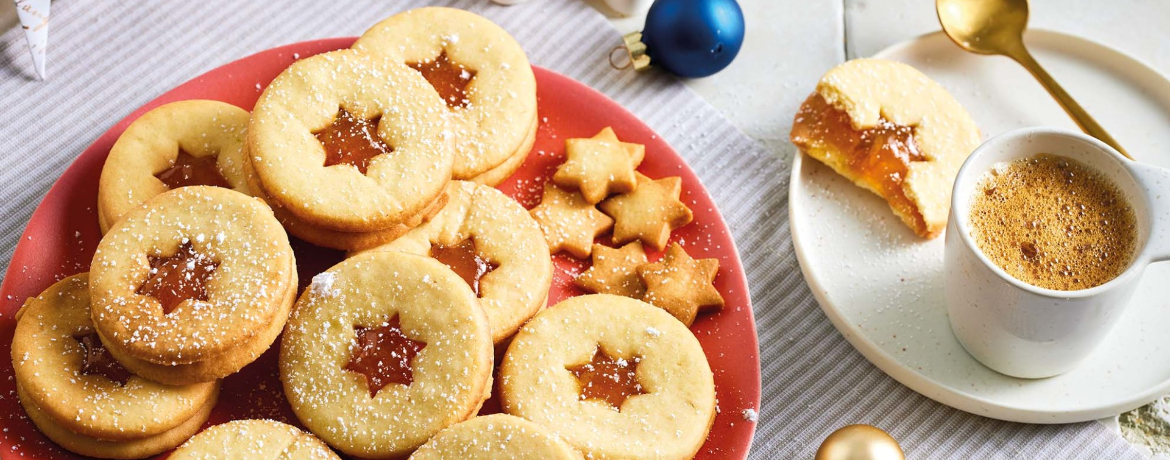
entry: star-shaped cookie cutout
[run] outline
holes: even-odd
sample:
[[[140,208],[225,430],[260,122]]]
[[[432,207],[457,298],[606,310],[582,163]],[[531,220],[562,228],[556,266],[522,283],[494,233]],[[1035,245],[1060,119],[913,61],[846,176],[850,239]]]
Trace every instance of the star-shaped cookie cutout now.
[[[643,300],[664,309],[688,326],[692,324],[700,311],[716,310],[723,307],[724,300],[712,284],[720,266],[717,259],[692,259],[682,247],[674,242],[659,262],[643,265],[636,270],[647,287]]]
[[[593,293],[597,293],[619,295],[637,299],[641,298],[646,289],[644,284],[637,274],[637,267],[648,263],[641,241],[635,241],[617,249],[598,244],[593,244],[592,261],[592,266],[575,279],[575,284],[583,290]]]
[[[543,231],[551,253],[556,253],[563,250],[581,259],[590,256],[594,239],[611,228],[614,222],[610,217],[597,210],[595,205],[588,203],[579,193],[564,190],[546,182],[540,204],[528,211],[538,223]]]
[[[578,380],[580,391],[580,400],[584,401],[591,400],[604,402],[614,409],[620,412],[620,408],[628,398],[646,393],[639,381],[637,375],[637,368],[642,358],[638,357],[627,359],[611,356],[599,346],[589,362],[565,368]]]
[[[634,190],[637,184],[635,169],[643,161],[645,149],[643,145],[621,142],[609,126],[591,138],[574,138],[566,140],[567,161],[559,166],[553,178],[555,183],[567,189],[579,190],[588,203],[598,203],[613,193],[627,193]]]
[[[679,200],[681,192],[681,178],[676,176],[655,180],[636,172],[638,185],[632,192],[610,198],[600,203],[599,208],[615,220],[613,240],[616,245],[639,239],[647,246],[655,250],[663,250],[672,231],[690,222],[693,218],[692,211]]]

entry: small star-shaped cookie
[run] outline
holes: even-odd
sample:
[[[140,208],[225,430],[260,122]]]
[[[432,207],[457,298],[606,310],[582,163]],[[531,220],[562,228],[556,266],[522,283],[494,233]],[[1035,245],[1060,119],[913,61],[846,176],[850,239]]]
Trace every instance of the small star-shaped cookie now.
[[[566,141],[567,160],[559,166],[553,178],[555,183],[567,189],[577,189],[589,203],[597,203],[614,193],[627,193],[634,190],[637,184],[635,169],[644,159],[644,145],[621,142],[609,126],[591,138],[573,138]]]
[[[610,217],[597,210],[595,206],[587,202],[579,193],[566,191],[546,182],[540,204],[529,211],[543,231],[551,253],[555,253],[564,250],[576,257],[583,258],[590,256],[594,239],[611,228],[614,222]]]
[[[693,217],[692,211],[679,200],[681,192],[681,179],[677,176],[654,180],[637,172],[638,185],[633,192],[613,197],[602,202],[599,206],[602,211],[615,219],[613,238],[614,244],[620,244],[639,239],[646,245],[655,250],[663,250],[672,231],[690,222]]]
[[[617,249],[597,244],[593,244],[592,266],[575,279],[575,285],[588,292],[597,293],[619,295],[637,299],[641,298],[645,291],[645,285],[637,274],[637,267],[647,263],[647,258],[642,245],[640,241],[635,241]]]
[[[642,266],[637,269],[638,274],[647,287],[643,300],[667,311],[688,326],[693,323],[698,312],[722,308],[724,300],[712,284],[720,266],[716,259],[692,259],[682,247],[674,242],[660,261]]]

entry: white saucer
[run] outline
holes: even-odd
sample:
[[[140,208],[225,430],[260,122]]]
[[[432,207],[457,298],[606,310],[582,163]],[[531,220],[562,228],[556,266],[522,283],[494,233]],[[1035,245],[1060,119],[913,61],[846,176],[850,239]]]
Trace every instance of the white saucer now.
[[[989,370],[970,357],[953,336],[946,317],[942,281],[943,236],[923,242],[894,216],[882,199],[855,186],[820,163],[798,154],[794,163],[789,196],[791,232],[803,274],[826,315],[855,348],[887,374],[925,396],[967,412],[998,419],[1031,423],[1071,423],[1111,416],[1146,403],[1170,391],[1170,262],[1150,266],[1125,316],[1098,350],[1077,368],[1061,376],[1038,380],[1014,379]],[[1138,160],[1170,168],[1170,81],[1148,66],[1120,52],[1080,38],[1049,31],[1030,31],[1025,40],[1038,61]],[[1006,58],[974,55],[962,51],[939,32],[885,49],[874,57],[907,62],[941,83],[968,109],[987,138],[1013,128],[1042,125],[1077,130],[1072,121],[1023,68]]]

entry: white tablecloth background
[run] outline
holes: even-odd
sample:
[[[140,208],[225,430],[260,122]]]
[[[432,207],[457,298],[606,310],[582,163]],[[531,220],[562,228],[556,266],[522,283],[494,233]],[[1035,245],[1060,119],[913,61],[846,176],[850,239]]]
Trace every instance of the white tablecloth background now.
[[[777,156],[744,135],[715,110],[674,78],[658,73],[635,74],[613,71],[606,62],[607,51],[621,40],[617,31],[587,4],[573,0],[538,0],[516,7],[495,7],[484,0],[436,2],[476,10],[499,22],[522,42],[533,62],[571,76],[609,95],[642,118],[677,149],[701,177],[732,229],[748,275],[760,339],[764,395],[751,459],[811,458],[819,442],[834,429],[850,423],[872,423],[892,432],[912,458],[1141,458],[1127,444],[1097,423],[1055,426],[1013,424],[977,417],[942,406],[905,388],[871,365],[836,332],[812,298],[793,253],[787,218],[788,145]],[[242,2],[212,1],[131,2],[60,0],[53,3],[48,82],[35,81],[20,28],[11,26],[0,34],[0,185],[0,268],[4,268],[33,209],[64,168],[95,138],[128,113],[163,92],[209,69],[267,48],[308,39],[357,35],[376,20],[425,1]]]

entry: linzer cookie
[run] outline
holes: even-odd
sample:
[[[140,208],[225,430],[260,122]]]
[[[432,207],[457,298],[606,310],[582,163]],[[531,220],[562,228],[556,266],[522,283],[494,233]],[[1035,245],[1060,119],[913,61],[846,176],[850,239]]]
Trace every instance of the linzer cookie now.
[[[539,223],[551,253],[565,251],[579,258],[588,257],[591,253],[594,239],[612,228],[614,221],[591,204],[579,193],[562,189],[550,183],[545,183],[541,203],[529,211],[531,216]]]
[[[494,188],[469,182],[453,181],[447,206],[430,220],[391,243],[374,249],[380,251],[397,251],[430,256],[445,264],[462,277],[477,295],[490,325],[494,343],[500,343],[512,335],[526,321],[545,305],[552,278],[552,266],[548,249],[539,226],[518,203]]]
[[[132,372],[166,384],[184,384],[216,380],[239,370],[259,356],[277,338],[295,297],[296,275],[293,253],[284,232],[268,207],[258,200],[227,189],[203,186],[191,186],[163,193],[131,213],[111,229],[98,245],[91,267],[90,286],[93,324],[111,354]]]
[[[601,210],[614,219],[613,241],[616,245],[640,239],[646,246],[656,251],[664,249],[672,231],[692,221],[694,213],[680,200],[681,188],[681,178],[674,176],[655,180],[636,172],[637,185],[632,192],[612,197],[602,202],[598,206]]]
[[[542,425],[591,458],[658,459],[692,459],[706,439],[715,414],[715,393],[712,373],[698,341],[684,325],[660,309],[637,300],[612,295],[598,294],[570,298],[538,314],[516,334],[504,357],[499,374],[503,411]]]
[[[301,59],[277,76],[258,99],[248,130],[248,152],[258,184],[269,201],[314,227],[343,232],[373,232],[386,230],[414,219],[440,197],[450,178],[453,158],[452,132],[447,129],[445,104],[420,74],[401,63],[353,50],[340,50]]]
[[[87,274],[79,274],[57,282],[37,297],[28,299],[20,313],[12,343],[13,366],[20,401],[33,421],[48,437],[67,449],[83,455],[107,458],[138,458],[154,455],[173,448],[191,436],[207,418],[218,392],[218,381],[182,386],[163,385],[131,374],[107,353],[91,322]]]
[[[242,460],[341,460],[338,456],[318,438],[291,425],[271,420],[237,420],[211,427],[187,441],[169,456],[168,460],[217,460],[221,459]]]
[[[443,429],[473,416],[490,393],[493,353],[490,329],[474,293],[464,280],[442,263],[428,257],[396,252],[372,251],[348,259],[313,278],[313,282],[300,297],[283,335],[279,363],[284,392],[298,418],[307,428],[335,448],[347,454],[365,458],[402,458]]]
[[[536,88],[535,77],[523,49],[506,31],[483,17],[462,10],[438,7],[426,7],[399,13],[371,27],[353,45],[354,49],[382,55],[413,68],[427,80],[446,105],[455,139],[454,178],[494,185],[508,176],[498,171],[490,176],[482,175],[513,159],[518,167],[533,145],[528,139],[535,130],[537,117]]]
[[[451,459],[474,460],[582,460],[582,455],[545,428],[521,418],[503,414],[494,414],[486,416],[476,417],[443,430],[412,454],[409,460],[442,460]]]
[[[485,185],[494,186],[500,184],[518,170],[524,163],[535,142],[536,135],[538,130],[538,121],[534,119],[531,127],[528,136],[517,151],[509,158],[499,165],[468,180]]]
[[[191,185],[205,185],[227,187],[248,194],[243,167],[244,155],[242,149],[250,113],[231,104],[208,100],[188,100],[163,105],[144,114],[127,127],[112,148],[103,168],[98,189],[98,209],[99,223],[103,233],[130,211],[137,208],[149,199],[168,190]]]
[[[297,217],[267,196],[252,167],[251,158],[244,161],[246,174],[252,194],[270,204],[274,215],[290,234],[314,245],[342,250],[362,250],[387,243],[401,236],[412,228],[429,219],[446,205],[448,197],[445,192],[429,204],[420,214],[412,216],[405,221],[393,225],[385,229],[367,232],[348,232],[319,227]]]
[[[948,216],[952,185],[960,166],[980,142],[980,133],[970,116],[956,100],[940,85],[910,66],[898,62],[872,59],[856,59],[837,66],[824,75],[796,115],[790,137],[792,142],[805,153],[815,158],[858,185],[884,198],[896,215],[920,237],[933,238],[945,227]]]

